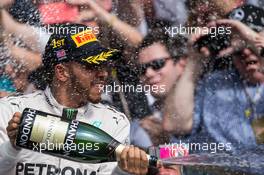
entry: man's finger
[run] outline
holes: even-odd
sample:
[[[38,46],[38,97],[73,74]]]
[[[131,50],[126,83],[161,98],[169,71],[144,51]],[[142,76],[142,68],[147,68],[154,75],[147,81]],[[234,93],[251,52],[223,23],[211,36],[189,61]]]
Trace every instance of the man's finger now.
[[[128,169],[127,160],[129,147],[126,147],[122,152],[120,158],[120,162],[119,163],[120,167],[124,170],[127,170]]]
[[[9,124],[14,123],[18,123],[19,125],[21,118],[21,113],[17,112],[13,115],[12,119],[7,123]]]
[[[16,123],[12,122],[10,122],[7,127],[6,129],[8,133],[9,132],[13,130],[15,130],[20,126]]]
[[[6,128],[7,133],[8,133],[13,130],[15,129],[12,127],[12,124],[9,124]]]
[[[17,123],[13,123],[9,126],[11,126],[12,130],[16,130],[17,129],[19,125]]]
[[[130,146],[128,153],[128,167],[131,171],[135,172],[135,153],[134,149],[136,149],[132,146]]]
[[[12,120],[17,123],[20,123],[21,117],[21,113],[16,112],[13,117]]]
[[[145,175],[148,171],[148,161],[146,153],[142,150],[140,150],[140,156],[142,161],[140,163],[140,170],[141,172],[140,173]]]
[[[8,132],[8,136],[11,138],[15,137],[17,133],[17,130],[13,130],[13,131]]]
[[[141,174],[141,158],[140,149],[136,147],[134,149],[135,165],[134,163],[135,171],[136,174]]]
[[[224,57],[232,54],[235,50],[233,47],[229,47],[229,48],[222,50],[221,50],[217,56],[218,57]]]
[[[16,117],[20,119],[21,117],[21,113],[19,112],[15,112],[15,115],[14,113],[13,118]]]

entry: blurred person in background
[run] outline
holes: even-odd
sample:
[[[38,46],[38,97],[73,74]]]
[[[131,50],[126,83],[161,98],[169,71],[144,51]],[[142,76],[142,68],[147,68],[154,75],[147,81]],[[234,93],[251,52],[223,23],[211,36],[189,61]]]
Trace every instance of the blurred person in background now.
[[[185,68],[185,72],[179,81],[177,86],[171,91],[165,101],[164,126],[172,133],[179,135],[190,135],[190,139],[186,140],[185,143],[216,144],[215,150],[205,149],[199,149],[195,146],[190,148],[190,153],[199,152],[211,152],[217,153],[225,151],[231,153],[238,154],[248,149],[263,149],[264,142],[263,131],[264,128],[263,121],[264,112],[262,107],[264,102],[264,95],[263,90],[264,88],[263,59],[261,55],[263,36],[239,21],[228,19],[222,19],[212,23],[207,27],[218,26],[232,27],[231,46],[219,52],[219,55],[231,55],[234,67],[209,73],[201,77],[210,59],[214,59],[206,46],[201,48],[198,52],[193,47],[194,43],[198,41],[202,35],[190,39],[189,48],[188,62]],[[260,173],[260,169],[249,168],[248,172],[255,173]],[[198,172],[187,168],[185,173],[198,174]],[[251,26],[261,25],[258,22]]]
[[[10,49],[8,46],[4,45],[5,46],[1,46],[1,50],[3,50],[0,57],[1,57],[1,65],[2,75],[4,79],[2,79],[4,84],[6,78],[15,88],[15,91],[21,93],[25,93],[25,94],[33,92],[35,89],[34,85],[30,84],[28,80],[28,76],[32,68],[36,68],[37,66],[36,65],[32,66],[25,61],[28,60],[24,57],[29,57],[34,58],[35,55],[30,52],[26,49],[25,48],[17,47]]]
[[[7,48],[4,46],[3,41],[1,37],[1,34],[3,33],[0,33],[0,67],[0,98],[4,97],[13,93],[16,91],[16,88],[15,88],[12,80],[11,79],[9,74],[8,73],[8,67],[11,65],[8,65],[8,61],[9,63],[8,59],[7,61],[8,57]]]
[[[229,19],[215,21],[215,25],[232,26],[232,43],[237,44],[231,46],[232,53],[228,52],[233,57],[234,68],[210,73],[199,81],[199,74],[203,68],[202,60],[210,55],[210,52],[204,48],[199,51],[203,54],[198,53],[194,50],[191,51],[189,64],[187,64],[186,69],[189,69],[189,75],[186,79],[189,85],[181,89],[174,89],[170,97],[166,101],[167,106],[166,115],[168,120],[167,127],[172,129],[176,134],[181,131],[185,131],[185,133],[194,134],[194,142],[230,144],[228,151],[235,153],[244,150],[263,146],[263,130],[264,126],[260,126],[263,120],[264,112],[262,107],[264,102],[264,79],[262,57],[261,59],[259,41],[264,39],[261,35],[239,21]],[[229,51],[229,47],[221,52]],[[253,43],[257,49],[252,48]],[[234,42],[239,38],[239,42]],[[216,150],[221,152],[222,150]]]
[[[43,51],[44,49],[49,36],[44,36],[43,33],[39,28],[41,26],[39,13],[37,9],[34,5],[30,0],[15,0],[13,1],[9,1],[7,5],[1,10],[1,17],[2,15],[1,25],[5,31],[6,35],[13,34],[18,38],[25,42],[25,43],[28,47],[34,51],[39,52]],[[42,44],[42,49],[41,51],[41,46],[39,46],[39,40],[43,37],[45,38]],[[41,36],[38,35],[42,34]]]
[[[39,66],[41,65],[41,58],[40,54],[44,48],[47,41],[48,35],[41,31],[39,27],[40,25],[39,19],[38,12],[34,6],[30,1],[6,1],[6,4],[1,11],[1,19],[0,24],[3,29],[3,41],[2,48],[4,48],[8,51],[2,54],[4,59],[7,64],[2,65],[5,70],[5,74],[9,76],[9,78],[13,83],[16,88],[16,92],[25,93],[29,93],[34,91],[35,87],[28,80],[28,75]],[[27,6],[27,8],[24,7]]]
[[[154,145],[164,144],[167,140],[158,140],[158,136],[162,136],[162,132],[167,129],[162,127],[162,110],[164,106],[163,102],[167,95],[174,86],[177,86],[177,83],[181,76],[184,71],[185,66],[186,62],[185,55],[187,52],[184,47],[186,43],[183,37],[178,36],[174,38],[170,38],[168,35],[164,34],[162,29],[157,29],[148,34],[144,39],[138,50],[138,60],[140,73],[143,84],[149,86],[149,91],[147,95],[149,104],[154,112],[153,116],[146,118],[141,121],[142,126],[151,134],[149,135],[155,134],[151,137],[154,139],[157,139],[158,141],[154,141]]]
[[[215,1],[211,0],[200,0],[196,1],[188,0],[187,1],[186,3],[189,11],[189,16],[188,21],[186,26],[189,27],[194,27],[202,29],[199,31],[196,30],[191,33],[190,38],[194,37],[195,39],[197,34],[198,36],[207,30],[209,30],[208,26],[207,28],[208,23],[212,21],[217,19],[221,19],[225,18],[228,13],[235,8],[244,4],[246,2],[243,0],[232,0],[228,1],[222,0]],[[209,59],[206,66],[204,70],[204,72],[212,72],[216,70],[219,70],[228,68],[233,66],[232,60],[231,57],[220,57],[216,59]],[[219,38],[219,42],[215,43],[216,47],[217,47],[222,44],[222,40],[221,42]]]
[[[172,38],[168,35],[166,35],[163,28],[161,28],[152,30],[148,35],[146,35],[138,49],[138,64],[141,80],[144,86],[148,86],[149,90],[147,93],[148,104],[151,108],[152,114],[146,117],[139,121],[141,125],[147,132],[150,136],[152,140],[154,146],[164,145],[178,140],[178,136],[171,133],[168,130],[163,124],[164,116],[163,118],[165,105],[165,100],[168,96],[171,90],[178,86],[178,83],[183,75],[186,63],[186,57],[187,53],[186,46],[186,38],[178,35]],[[159,168],[159,175],[174,174],[180,174],[179,168],[175,166],[175,169],[167,168]]]
[[[7,96],[14,92],[16,90],[13,83],[7,73],[6,68],[6,67],[8,60],[7,61],[8,50],[4,43],[4,39],[3,30],[2,26],[0,25],[0,98]],[[3,8],[7,6],[12,2],[9,1],[2,1],[0,4],[0,8]],[[0,22],[1,24],[2,19],[2,15],[0,12]]]
[[[2,16],[1,25],[4,30],[2,31],[3,39],[1,47],[2,48],[7,51],[2,53],[2,60],[6,63],[1,65],[4,70],[5,74],[9,76],[11,81],[12,80],[17,92],[24,93],[29,93],[34,91],[34,87],[28,80],[28,75],[39,66],[41,65],[41,57],[39,53],[35,51],[31,50],[31,43],[35,41],[33,41],[27,45],[16,35],[10,34],[10,29],[8,32],[7,30],[12,28],[20,33],[26,33],[27,37],[24,37],[25,41],[29,40],[33,37],[37,43],[37,41],[32,33],[27,33],[31,31],[34,32],[34,29],[29,26],[25,24],[21,24],[15,21],[6,11],[2,10],[1,13]],[[14,28],[16,27],[8,24],[14,24],[14,25],[18,24],[21,28]],[[19,29],[23,28],[24,31]]]

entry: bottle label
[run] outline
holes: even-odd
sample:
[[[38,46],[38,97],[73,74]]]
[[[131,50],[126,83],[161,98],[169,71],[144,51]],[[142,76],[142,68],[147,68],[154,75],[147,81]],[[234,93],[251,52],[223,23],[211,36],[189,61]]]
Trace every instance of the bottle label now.
[[[75,120],[70,121],[70,120],[66,121],[62,120],[62,118],[57,116],[32,109],[27,108],[23,112],[22,121],[19,129],[18,136],[16,142],[17,146],[33,150],[33,151],[55,153],[61,154],[61,156],[67,156],[74,152],[78,151],[79,148],[75,140],[79,123],[79,121]]]
[[[39,149],[34,149],[36,151],[62,151],[61,153],[65,155],[67,155],[72,151],[71,146],[73,146],[75,139],[77,130],[79,123],[79,121],[75,120],[73,120],[69,123],[62,121],[61,118],[52,116],[50,115],[45,116],[39,115],[37,114],[34,119],[34,122],[32,122],[31,130],[29,138],[30,145]],[[25,148],[29,148],[32,149],[30,146],[25,146]],[[24,120],[27,121],[28,119]]]
[[[59,149],[63,146],[65,137],[67,133],[68,127],[69,124],[60,120],[60,118],[51,116],[49,115],[46,117],[42,117],[44,116],[37,115],[35,119],[35,120],[31,135],[30,140],[37,143],[40,143],[40,146],[48,149],[51,148],[55,148]]]

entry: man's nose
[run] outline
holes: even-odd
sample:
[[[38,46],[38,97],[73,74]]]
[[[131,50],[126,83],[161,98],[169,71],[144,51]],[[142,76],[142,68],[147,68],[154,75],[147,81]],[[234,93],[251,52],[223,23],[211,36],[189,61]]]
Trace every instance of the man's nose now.
[[[145,76],[149,78],[155,75],[156,71],[151,67],[149,67],[146,69]]]
[[[109,73],[108,72],[106,69],[102,69],[98,71],[97,76],[104,78],[107,78]]]
[[[247,56],[251,55],[252,53],[252,51],[250,49],[246,48],[243,50],[244,55]]]

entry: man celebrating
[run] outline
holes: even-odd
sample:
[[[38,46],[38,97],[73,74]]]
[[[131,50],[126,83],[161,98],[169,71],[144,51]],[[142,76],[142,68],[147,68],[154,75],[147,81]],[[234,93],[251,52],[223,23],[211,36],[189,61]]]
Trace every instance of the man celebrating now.
[[[187,42],[185,38],[180,36],[175,37],[171,38],[166,34],[162,31],[158,29],[155,29],[145,37],[138,50],[138,59],[142,82],[146,85],[150,85],[150,94],[147,94],[149,104],[153,111],[153,115],[144,119],[141,122],[143,128],[147,130],[154,139],[164,136],[163,130],[170,132],[167,128],[163,126],[164,120],[162,113],[164,109],[164,102],[171,90],[178,86],[178,83],[184,73],[186,62],[186,58],[187,52],[185,43]],[[155,145],[167,143],[166,139],[160,139],[157,141],[153,140]]]
[[[20,122],[21,112],[27,107],[58,115],[62,115],[64,108],[74,108],[78,110],[76,119],[93,125],[103,130],[120,142],[124,144],[129,144],[129,135],[130,125],[128,119],[123,114],[108,106],[103,105],[99,103],[101,99],[101,88],[105,83],[108,73],[107,68],[113,63],[109,60],[118,56],[117,50],[103,48],[90,29],[89,31],[86,26],[74,24],[58,26],[59,31],[52,35],[47,43],[43,57],[43,66],[38,69],[35,73],[39,79],[45,79],[47,86],[44,91],[38,91],[32,94],[19,96],[11,96],[1,99],[0,104],[0,174],[4,174],[8,175],[15,174],[47,174],[62,175],[69,174],[73,175],[78,174],[92,175],[99,174],[117,174],[121,171],[117,166],[116,162],[96,164],[86,164],[74,162],[67,160],[26,150],[17,148],[14,143],[18,127]],[[135,174],[146,174],[148,164],[147,157],[145,152],[135,147],[127,147],[122,152],[120,157],[119,166],[124,171]]]
[[[187,48],[186,50],[186,38],[179,36],[172,38],[163,31],[159,29],[153,29],[143,40],[141,44],[138,49],[138,60],[141,78],[142,82],[146,85],[150,85],[150,92],[151,93],[147,94],[148,102],[152,110],[153,114],[150,116],[145,118],[140,121],[142,127],[145,129],[152,139],[154,145],[160,145],[171,142],[178,142],[178,137],[173,135],[169,135],[170,131],[164,123],[166,124],[166,118],[164,118],[163,113],[165,106],[164,101],[169,96],[171,91],[176,87],[178,87],[179,83],[184,75],[185,78],[184,72],[186,63]],[[176,169],[162,167],[159,170],[159,175],[175,175],[180,174],[178,167],[172,167]]]

